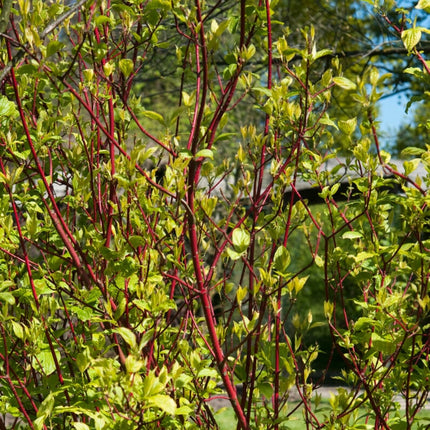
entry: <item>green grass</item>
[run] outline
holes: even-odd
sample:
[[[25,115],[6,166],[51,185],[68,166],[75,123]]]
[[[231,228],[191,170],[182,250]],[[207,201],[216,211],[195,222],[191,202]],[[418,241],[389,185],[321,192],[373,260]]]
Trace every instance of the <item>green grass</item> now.
[[[215,417],[218,424],[220,430],[235,430],[231,423],[236,423],[236,420],[233,408],[229,407],[228,408],[227,407],[221,409],[216,412]]]
[[[216,412],[215,416],[220,430],[234,430],[237,422],[232,407],[223,408]],[[302,430],[306,428],[305,420],[303,414],[303,408],[299,407],[289,418],[289,420],[283,423],[281,428],[284,430]],[[374,429],[374,421],[371,417],[366,424],[366,418],[368,414],[364,408],[359,408],[356,414],[356,418],[349,421],[349,429]],[[430,429],[430,410],[424,410],[419,412],[411,430]],[[324,416],[329,416],[331,408],[328,400],[324,399],[314,411],[319,420],[324,421]],[[394,423],[391,427],[392,430],[403,430],[407,427],[400,419],[398,423]],[[290,403],[288,411],[293,410],[297,403]],[[399,412],[400,417],[404,417],[404,409]]]

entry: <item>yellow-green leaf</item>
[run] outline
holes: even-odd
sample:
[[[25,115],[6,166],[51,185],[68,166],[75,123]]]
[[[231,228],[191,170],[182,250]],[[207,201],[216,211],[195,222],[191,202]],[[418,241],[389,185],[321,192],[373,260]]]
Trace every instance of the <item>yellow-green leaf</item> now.
[[[410,51],[418,44],[421,39],[422,33],[420,29],[416,28],[412,28],[410,29],[404,30],[401,35],[401,38],[405,47],[408,51]]]
[[[232,236],[232,240],[235,250],[240,253],[245,251],[248,247],[250,243],[250,236],[248,232],[246,230],[238,228],[234,230]]]
[[[130,347],[134,349],[137,348],[136,335],[129,329],[125,327],[120,327],[115,329],[112,331],[121,335],[121,336],[124,340]]]
[[[366,252],[359,252],[355,258],[357,262],[359,262],[373,258],[375,254],[374,253]]]
[[[136,373],[141,369],[144,364],[145,363],[141,360],[130,354],[131,355],[128,355],[125,361],[125,366],[127,370],[128,373]]]
[[[37,417],[47,417],[51,415],[52,411],[55,401],[54,396],[52,392],[50,392],[48,396],[44,399],[37,412]]]
[[[14,333],[17,338],[22,339],[24,338],[24,332],[23,328],[21,324],[15,321],[11,321]]]
[[[36,355],[38,363],[39,363],[43,370],[47,375],[49,375],[56,371],[55,362],[51,351],[49,350],[43,350]],[[55,351],[57,361],[59,361],[61,357],[60,353],[56,350]]]
[[[344,77],[334,77],[333,80],[336,85],[346,90],[352,90],[356,89],[356,84],[349,79]]]
[[[46,56],[48,57],[52,55],[53,55],[59,51],[64,47],[64,43],[61,42],[56,40],[52,40],[48,43],[47,47]]]
[[[298,278],[300,277],[295,277],[292,282],[293,282],[294,287],[296,294],[300,292],[300,291],[304,286],[309,277],[310,276],[304,276],[306,277]]]
[[[393,354],[396,350],[396,343],[391,340],[380,337],[377,333],[372,333],[371,338],[372,342],[372,346],[378,351],[389,355]]]
[[[328,301],[324,301],[324,313],[327,319],[330,321],[332,317],[334,309],[334,305],[333,303]]]
[[[340,120],[338,123],[338,125],[341,131],[346,134],[348,135],[352,135],[354,132],[356,128],[357,124],[357,118],[352,118],[344,121]]]
[[[418,158],[408,161],[403,162],[403,166],[405,170],[405,175],[409,175],[411,173],[416,170],[420,162],[420,159],[416,159]]]
[[[421,9],[428,13],[430,13],[430,0],[419,0],[418,4],[414,7],[417,9]]]
[[[239,286],[237,290],[237,291],[236,295],[237,301],[240,305],[241,303],[246,296],[247,294],[247,289],[248,288]]]
[[[90,428],[87,424],[79,422],[73,422],[72,424],[75,429],[78,430],[89,430]]]
[[[319,267],[323,267],[324,265],[324,260],[318,255],[316,255],[314,260],[316,265]]]
[[[3,96],[0,99],[0,117],[8,116],[12,116],[16,114],[17,112],[15,106],[15,104],[7,99],[7,97]]]
[[[164,123],[164,119],[162,115],[158,113],[153,111],[146,110],[141,113],[146,117],[157,121],[163,125]]]
[[[128,78],[131,74],[132,73],[134,68],[134,64],[132,60],[130,59],[121,59],[119,62],[119,67],[125,78]]]
[[[199,151],[195,154],[196,159],[197,158],[201,157],[213,159],[213,151],[209,149],[203,149]]]
[[[113,62],[111,60],[103,65],[103,69],[106,76],[107,77],[108,77],[114,72],[115,68],[115,66]]]
[[[275,253],[274,258],[274,266],[275,270],[281,274],[285,274],[287,269],[290,264],[291,261],[290,254],[286,248],[287,247],[281,246],[280,246]]]
[[[362,238],[363,236],[361,232],[355,231],[346,231],[342,236],[343,239],[355,239]]]
[[[158,394],[157,395],[151,396],[148,400],[152,405],[160,409],[170,415],[175,415],[176,409],[176,404],[174,400],[170,397],[166,395]]]

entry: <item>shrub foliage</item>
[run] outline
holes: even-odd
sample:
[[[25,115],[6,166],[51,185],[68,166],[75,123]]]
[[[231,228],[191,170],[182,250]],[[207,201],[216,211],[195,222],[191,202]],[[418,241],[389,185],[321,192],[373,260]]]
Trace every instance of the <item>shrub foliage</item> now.
[[[312,27],[302,29],[302,40],[292,47],[275,1],[86,0],[74,2],[31,0],[4,0],[1,14],[0,177],[0,413],[0,428],[63,429],[170,429],[219,428],[211,400],[222,397],[229,401],[240,429],[286,429],[295,410],[302,409],[307,428],[342,428],[409,429],[427,400],[429,388],[429,241],[427,231],[430,149],[406,148],[407,161],[394,163],[379,144],[375,106],[389,77],[370,64],[363,73],[343,73],[342,64]],[[388,12],[374,4],[382,20],[404,47],[402,52],[417,63],[406,71],[421,83],[428,81],[428,65],[419,49],[420,39],[428,30],[409,22],[406,10]],[[325,413],[319,413],[315,389],[321,385],[334,353],[343,359],[340,388]],[[325,345],[314,343],[322,329],[331,337]],[[339,100],[350,109],[340,114],[333,100]],[[322,359],[326,368],[320,375],[312,371]],[[299,403],[290,401],[291,392],[298,392]],[[418,8],[429,9],[427,2],[420,0]]]

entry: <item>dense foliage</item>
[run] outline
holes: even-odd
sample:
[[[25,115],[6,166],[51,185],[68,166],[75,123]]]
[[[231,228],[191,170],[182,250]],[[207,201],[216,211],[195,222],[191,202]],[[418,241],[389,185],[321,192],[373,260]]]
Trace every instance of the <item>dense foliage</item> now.
[[[187,429],[220,427],[211,400],[228,399],[239,429],[288,429],[291,417],[301,409],[307,428],[358,429],[411,429],[430,391],[428,318],[429,310],[428,196],[430,149],[426,140],[402,145],[405,162],[395,163],[379,144],[376,102],[406,69],[410,91],[427,85],[429,68],[424,56],[426,28],[410,18],[413,9],[395,9],[394,2],[199,1],[180,0],[84,1],[3,0],[1,13],[0,180],[0,428],[63,429]],[[315,391],[323,382],[333,357],[343,360],[338,383],[343,385],[322,414]],[[393,47],[368,56],[369,41],[384,37],[388,33]],[[425,19],[430,2],[421,0],[416,8]],[[388,66],[397,68],[392,75],[382,72]],[[299,401],[289,398],[296,391]]]

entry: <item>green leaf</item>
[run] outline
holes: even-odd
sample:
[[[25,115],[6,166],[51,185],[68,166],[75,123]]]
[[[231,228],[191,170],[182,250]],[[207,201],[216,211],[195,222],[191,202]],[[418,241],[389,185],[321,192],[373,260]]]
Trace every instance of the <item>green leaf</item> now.
[[[38,67],[33,64],[25,64],[21,66],[16,70],[17,75],[32,75],[37,73],[38,71]]]
[[[312,54],[312,60],[315,60],[322,57],[329,55],[331,55],[333,51],[329,49],[324,49]]]
[[[115,66],[113,62],[111,61],[107,61],[103,66],[103,70],[106,76],[107,77],[108,77],[114,72],[115,68]]]
[[[24,338],[24,332],[23,328],[21,324],[13,320],[11,321],[14,333],[17,338],[22,339]]]
[[[340,187],[341,184],[338,182],[333,185],[332,186],[329,193],[330,196],[334,196],[338,191]]]
[[[405,170],[405,175],[407,176],[417,169],[418,166],[420,162],[420,159],[412,159],[414,160],[406,161],[403,164],[403,166]]]
[[[309,277],[309,275],[304,277],[298,278],[300,277],[295,277],[293,280],[294,287],[296,294],[298,294],[304,286],[307,281]]]
[[[79,422],[73,422],[72,424],[75,429],[78,430],[90,430],[90,428],[87,424]]]
[[[37,413],[37,417],[45,417],[45,418],[51,415],[55,400],[54,396],[52,392],[50,392],[48,396],[44,399],[39,408]]]
[[[146,240],[141,236],[134,235],[129,237],[129,241],[132,247],[136,248],[140,246],[144,246],[146,242]]]
[[[56,415],[61,414],[77,414],[79,415],[84,414],[91,418],[95,420],[100,416],[92,410],[87,408],[83,406],[76,406],[82,404],[82,402],[78,402],[80,403],[75,403],[74,406],[56,406],[54,410],[54,414]],[[89,406],[90,405],[84,404],[85,406]]]
[[[92,81],[94,77],[94,69],[86,69],[83,71],[84,79],[87,82],[92,82]]]
[[[385,339],[381,337],[376,333],[372,333],[371,337],[372,343],[373,348],[374,348],[379,352],[390,355],[394,353],[396,350],[396,343],[391,340]]]
[[[355,239],[362,238],[363,236],[363,234],[361,232],[357,231],[346,231],[342,236],[343,239]]]
[[[48,57],[53,55],[58,52],[64,47],[64,43],[61,42],[56,40],[51,40],[48,44],[47,46],[46,55]]]
[[[349,136],[353,134],[356,128],[357,124],[357,118],[352,118],[344,121],[340,120],[338,123],[338,125],[341,131]]]
[[[48,375],[52,374],[56,369],[54,360],[52,354],[50,350],[42,350],[36,355],[37,359],[41,366],[44,372]],[[58,361],[60,361],[61,357],[60,353],[56,350],[55,351],[56,357]]]
[[[216,33],[216,32],[218,28],[218,24],[216,20],[214,18],[211,22],[211,28],[210,28],[212,33]]]
[[[98,15],[94,20],[95,25],[100,28],[101,27],[105,24],[110,22],[110,18],[104,15]]]
[[[248,247],[250,243],[250,234],[245,230],[241,228],[238,228],[233,231],[232,238],[232,240],[235,250],[240,253],[245,252]]]
[[[228,28],[230,22],[228,19],[223,21],[218,24],[216,30],[214,31],[214,35],[218,38],[222,35],[227,28]]]
[[[176,409],[175,416],[182,415],[187,416],[191,415],[194,411],[192,407],[187,405],[183,405]]]
[[[356,89],[356,84],[349,79],[344,77],[334,77],[333,80],[334,83],[338,86],[346,90],[352,90]]]
[[[275,270],[281,274],[286,274],[287,269],[290,264],[291,260],[290,254],[288,250],[284,246],[280,246],[276,251],[274,257],[274,266]]]
[[[209,158],[213,160],[213,151],[209,149],[203,149],[199,151],[195,154],[196,159],[197,158],[201,157],[205,158]]]
[[[130,256],[128,256],[124,259],[116,266],[123,277],[128,277],[134,274],[137,270],[137,268],[135,260]]]
[[[45,416],[40,416],[33,421],[33,425],[35,430],[42,430],[43,428],[44,423],[46,418]]]
[[[71,306],[69,309],[75,313],[79,320],[83,322],[91,320],[94,316],[94,311],[90,308],[89,307],[81,308],[77,306]]]
[[[218,375],[218,373],[215,368],[205,367],[199,371],[197,376],[200,377],[207,377],[216,378]]]
[[[355,331],[372,330],[376,323],[376,321],[370,318],[366,317],[361,317],[355,322],[354,327]]]
[[[151,0],[147,3],[146,8],[151,9],[160,9],[161,11],[165,11],[170,10],[171,6],[171,2],[168,0]]]
[[[136,335],[129,329],[125,327],[119,327],[115,329],[113,329],[113,332],[120,334],[121,336],[124,340],[131,348],[135,349],[137,348]]]
[[[223,72],[223,78],[226,80],[230,79],[235,73],[237,69],[237,65],[238,64],[234,63],[226,67]]]
[[[430,13],[430,0],[419,0],[417,5],[415,7],[416,9],[420,9],[426,11],[424,12]]]
[[[355,258],[357,262],[359,262],[373,258],[375,255],[374,253],[366,252],[361,252],[357,254]]]
[[[237,301],[240,305],[241,303],[246,296],[247,294],[247,289],[248,288],[239,286],[237,290],[237,291],[236,295]]]
[[[134,356],[130,354],[131,355],[128,355],[125,361],[125,366],[127,370],[128,373],[137,373],[142,367],[145,363],[141,360],[138,359]]]
[[[258,86],[254,86],[256,87],[253,87],[253,91],[255,91],[263,94],[269,97],[273,96],[272,95],[272,91],[269,89],[265,87]]]
[[[40,295],[52,294],[52,290],[49,288],[48,283],[46,279],[35,279],[34,282],[37,294]]]
[[[0,99],[0,118],[5,116],[8,117],[16,115],[17,113],[15,106],[15,104],[7,99],[7,97],[3,96]]]
[[[328,117],[329,116],[325,116],[320,119],[319,123],[322,124],[333,127],[337,130],[339,129],[335,122]]]
[[[1,292],[0,295],[0,302],[4,302],[10,304],[10,305],[14,305],[15,303],[15,298],[12,293],[8,292]]]
[[[228,256],[231,260],[235,261],[241,258],[243,254],[244,253],[241,253],[237,252],[230,248],[227,248],[226,251]]]
[[[417,28],[413,28],[405,30],[401,33],[401,38],[405,47],[408,51],[412,51],[413,48],[420,42],[422,34],[421,30]]]
[[[266,399],[270,399],[272,397],[273,393],[273,388],[271,384],[267,382],[261,382],[263,383],[258,383],[257,386],[258,389],[263,395]]]
[[[330,192],[330,188],[329,186],[325,186],[320,193],[317,194],[323,199],[325,199],[329,196]]]
[[[249,48],[245,48],[242,55],[245,61],[249,61],[255,54],[256,53],[256,49],[254,45],[252,44],[247,47]]]
[[[315,258],[315,263],[319,268],[320,266],[320,268],[324,266],[324,260],[320,257],[322,256],[316,255]]]
[[[130,59],[121,59],[119,62],[119,67],[121,71],[125,78],[127,78],[130,76],[134,69],[134,64],[132,60]]]
[[[83,373],[88,367],[91,361],[91,356],[88,347],[86,347],[83,351],[77,354],[76,359],[76,365],[77,365],[80,372]]]
[[[150,307],[147,301],[143,300],[135,299],[134,301],[133,299],[133,304],[139,309],[143,311],[147,311],[150,310]]]
[[[175,415],[176,409],[176,404],[174,400],[170,397],[166,395],[158,394],[148,398],[148,400],[153,406],[157,407],[163,411],[170,415]]]
[[[409,67],[403,70],[405,71],[402,72],[413,75],[419,78],[423,76],[424,75],[422,69],[421,69],[417,67]]]
[[[157,121],[161,124],[164,125],[165,123],[164,119],[162,115],[158,113],[153,111],[146,110],[141,113],[146,117]]]
[[[417,147],[407,147],[401,151],[401,153],[400,157],[402,158],[406,158],[412,156],[421,156],[425,151],[425,149]]]

